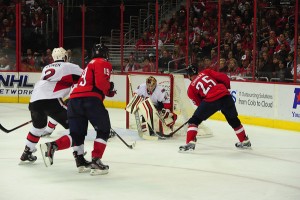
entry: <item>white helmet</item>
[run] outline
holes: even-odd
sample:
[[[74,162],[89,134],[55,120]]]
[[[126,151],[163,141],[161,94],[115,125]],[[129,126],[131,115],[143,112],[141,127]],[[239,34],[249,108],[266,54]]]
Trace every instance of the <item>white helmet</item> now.
[[[55,62],[56,61],[60,61],[58,60],[65,61],[66,61],[68,56],[67,53],[67,52],[64,48],[60,47],[58,48],[54,48],[52,52],[52,56]]]

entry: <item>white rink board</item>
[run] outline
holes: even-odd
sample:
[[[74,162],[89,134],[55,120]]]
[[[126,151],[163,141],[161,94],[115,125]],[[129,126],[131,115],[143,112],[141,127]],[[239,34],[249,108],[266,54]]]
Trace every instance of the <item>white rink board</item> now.
[[[300,97],[299,100],[299,104],[294,109],[293,106],[296,94],[294,90],[300,89],[300,85],[288,85],[270,84],[238,82],[231,82],[231,93],[236,103],[237,108],[240,115],[253,116],[253,117],[268,118],[272,119],[292,121],[296,122],[300,122]]]
[[[287,85],[279,84],[261,83],[237,82],[231,81],[231,93],[236,102],[237,109],[240,115],[278,120],[282,120],[294,122],[300,122],[300,94],[299,96],[300,85]],[[2,97],[12,96],[19,97],[27,97],[29,98],[33,88],[34,83],[39,79],[41,73],[22,73],[9,72],[5,73],[1,73],[0,88],[0,103]],[[117,91],[117,95],[112,98],[105,99],[112,102],[119,102],[126,103],[126,75],[112,75],[111,80],[115,83],[115,87]],[[11,81],[11,77],[13,74],[17,79],[22,77],[22,81],[14,81],[16,82]],[[189,80],[185,78],[185,85],[188,85]],[[135,84],[140,84],[146,80],[141,80]],[[19,92],[11,93],[12,90],[19,90]],[[159,82],[163,82],[163,80],[159,80]]]

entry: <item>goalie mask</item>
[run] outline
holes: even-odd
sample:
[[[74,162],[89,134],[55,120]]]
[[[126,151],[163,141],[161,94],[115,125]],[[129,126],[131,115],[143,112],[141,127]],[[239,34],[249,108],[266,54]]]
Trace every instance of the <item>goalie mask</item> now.
[[[152,95],[152,94],[155,89],[157,85],[157,80],[152,76],[151,76],[146,79],[147,93],[151,95]]]
[[[54,61],[56,62],[57,61],[66,61],[68,57],[67,55],[67,51],[63,48],[61,47],[57,48],[54,48],[52,52],[52,56]]]

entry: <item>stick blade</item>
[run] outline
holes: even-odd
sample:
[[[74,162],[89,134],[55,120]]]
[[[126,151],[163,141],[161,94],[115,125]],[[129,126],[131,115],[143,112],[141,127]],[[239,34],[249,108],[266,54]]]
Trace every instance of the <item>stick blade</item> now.
[[[3,132],[7,133],[11,132],[5,128],[0,124],[0,128]]]

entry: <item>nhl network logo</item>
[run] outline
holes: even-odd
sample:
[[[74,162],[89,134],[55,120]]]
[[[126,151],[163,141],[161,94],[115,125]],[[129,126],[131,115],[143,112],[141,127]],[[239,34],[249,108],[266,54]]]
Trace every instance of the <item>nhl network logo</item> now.
[[[293,109],[296,109],[299,104],[300,107],[300,88],[295,88],[294,92],[295,94],[293,106]]]

